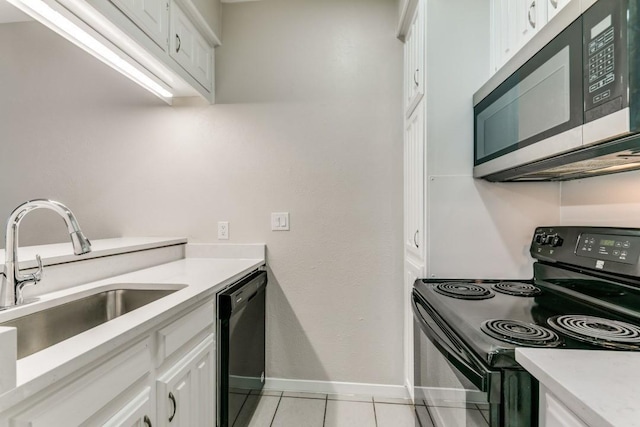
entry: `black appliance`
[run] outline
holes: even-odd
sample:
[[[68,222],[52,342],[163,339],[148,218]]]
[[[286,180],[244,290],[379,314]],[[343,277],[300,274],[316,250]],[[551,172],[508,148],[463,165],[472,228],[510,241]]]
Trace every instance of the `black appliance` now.
[[[218,317],[218,402],[217,410],[219,427],[242,427],[233,419],[237,414],[229,411],[234,397],[244,397],[250,393],[261,390],[264,386],[265,374],[265,302],[267,275],[266,271],[256,271],[220,292],[217,297]]]
[[[538,227],[533,237],[529,253],[535,258],[532,280],[480,280],[420,279],[415,282],[412,297],[414,317],[414,391],[416,400],[424,399],[432,404],[438,404],[438,398],[488,405],[490,427],[528,427],[537,425],[538,411],[538,383],[515,361],[515,349],[519,347],[541,347],[565,349],[640,351],[640,229],[580,227]]]
[[[640,6],[638,0],[599,0],[582,14],[579,2],[569,4],[474,95],[474,116],[475,138],[474,176],[492,181],[566,180],[640,169]]]

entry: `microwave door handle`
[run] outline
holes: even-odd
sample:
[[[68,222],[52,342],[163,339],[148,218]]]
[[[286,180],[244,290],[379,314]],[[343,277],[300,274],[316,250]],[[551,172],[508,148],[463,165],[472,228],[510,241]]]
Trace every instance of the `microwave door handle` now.
[[[463,350],[454,348],[446,342],[451,342],[450,338],[443,339],[443,336],[436,329],[440,329],[438,326],[434,327],[431,324],[422,314],[419,309],[418,304],[422,305],[416,300],[414,295],[413,300],[413,309],[414,313],[418,319],[421,326],[427,336],[440,337],[432,342],[441,351],[448,361],[454,365],[460,372],[482,391],[487,391],[488,387],[487,380],[487,376],[484,369],[480,369],[463,359]]]

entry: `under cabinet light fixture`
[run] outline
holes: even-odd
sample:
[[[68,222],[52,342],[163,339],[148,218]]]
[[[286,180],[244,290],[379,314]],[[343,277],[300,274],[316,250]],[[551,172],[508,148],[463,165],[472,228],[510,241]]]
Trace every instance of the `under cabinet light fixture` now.
[[[7,0],[12,4],[35,19],[119,72],[146,89],[168,102],[173,98],[173,94],[158,81],[146,74],[124,58],[125,54],[119,54],[116,47],[86,25],[78,18],[54,1],[50,3],[45,0]]]

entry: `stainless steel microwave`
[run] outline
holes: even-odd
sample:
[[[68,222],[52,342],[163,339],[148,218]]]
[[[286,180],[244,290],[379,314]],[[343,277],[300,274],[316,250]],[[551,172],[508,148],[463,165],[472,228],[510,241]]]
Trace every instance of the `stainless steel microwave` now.
[[[495,181],[538,181],[574,179],[636,169],[640,168],[640,0],[573,0],[552,20],[474,95],[474,177]]]

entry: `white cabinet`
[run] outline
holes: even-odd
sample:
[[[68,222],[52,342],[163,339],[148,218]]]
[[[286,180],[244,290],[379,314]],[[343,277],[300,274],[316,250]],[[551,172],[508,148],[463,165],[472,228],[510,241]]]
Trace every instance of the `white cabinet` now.
[[[516,7],[518,3],[512,0],[491,0],[491,50],[492,74],[496,71],[503,65],[504,65],[513,54],[517,48],[517,32],[516,28],[518,20],[516,18]]]
[[[139,395],[134,398],[112,417],[103,424],[103,427],[153,427],[151,415],[153,411],[151,391],[150,387],[146,387]]]
[[[546,0],[547,4],[546,8],[547,12],[547,21],[549,21],[563,8],[572,0]]]
[[[425,46],[424,39],[425,30],[424,25],[424,20],[423,1],[417,3],[415,10],[414,15],[405,37],[404,54],[404,94],[405,100],[404,105],[407,118],[413,111],[424,95],[425,77],[424,50]]]
[[[196,427],[215,426],[215,420],[215,301],[212,297],[204,302],[185,310],[186,314],[170,319],[150,329],[108,354],[102,356],[100,360],[65,377],[60,378],[52,385],[0,413],[0,426],[23,427],[67,427],[71,426],[144,427]]]
[[[491,74],[495,73],[502,66],[519,50],[564,7],[572,0],[491,0],[490,6],[491,10]]]
[[[424,103],[420,102],[405,123],[404,146],[404,204],[405,220],[404,239],[405,253],[419,262],[423,262],[425,253],[424,245],[425,213],[424,205],[425,197],[425,122]]]
[[[157,44],[164,50],[167,50],[169,30],[169,5],[168,0],[110,0]]]
[[[181,66],[207,90],[212,92],[213,56],[213,49],[186,15],[174,0],[171,5],[171,21],[170,56]]]
[[[539,421],[539,427],[589,427],[578,416],[567,407],[554,395],[548,391],[545,387],[541,385],[540,390]]]
[[[517,30],[516,50],[523,46],[528,40],[532,38],[547,21],[546,10],[546,0],[517,0],[515,11],[517,20],[516,26]]]
[[[213,426],[215,422],[214,366],[214,343],[213,334],[208,337],[172,366],[158,378],[156,386],[158,415],[157,425],[169,427]]]
[[[36,404],[28,405],[26,410],[9,417],[12,427],[62,427],[98,424],[102,414],[119,412],[122,407],[128,405],[118,405],[118,397],[128,389],[138,383],[142,383],[150,371],[151,363],[151,358],[148,339],[147,339],[120,353],[101,365],[96,367],[55,392],[49,392],[47,397]]]

